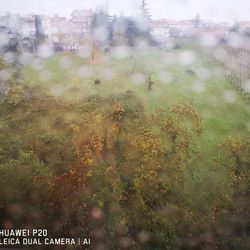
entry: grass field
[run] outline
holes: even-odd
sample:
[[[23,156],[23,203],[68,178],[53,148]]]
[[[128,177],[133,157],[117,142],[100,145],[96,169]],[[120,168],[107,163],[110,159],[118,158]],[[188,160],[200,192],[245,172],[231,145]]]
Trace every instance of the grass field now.
[[[140,48],[114,47],[106,53],[100,50],[91,51],[87,48],[79,53],[68,52],[36,54],[19,54],[22,65],[0,65],[1,90],[0,115],[0,223],[4,229],[6,225],[14,225],[18,228],[47,228],[51,236],[66,235],[76,238],[88,234],[93,240],[93,249],[248,249],[249,222],[250,158],[250,106],[226,78],[222,66],[204,62],[194,48],[186,44],[181,48],[169,50],[154,48]],[[61,249],[72,249],[66,246]]]
[[[22,76],[25,82],[31,85],[42,85],[48,88],[49,93],[56,96],[61,96],[74,100],[85,96],[98,95],[105,96],[114,95],[131,91],[139,97],[144,105],[146,111],[152,112],[156,109],[168,110],[171,105],[188,99],[203,118],[203,134],[197,140],[198,150],[195,162],[197,182],[190,182],[189,190],[193,188],[199,191],[193,198],[193,204],[197,204],[204,199],[209,199],[210,194],[218,194],[220,189],[224,190],[223,177],[225,169],[217,171],[215,175],[211,173],[210,164],[218,144],[227,137],[233,137],[242,138],[250,132],[250,111],[249,107],[224,77],[222,69],[216,65],[205,65],[194,51],[183,49],[166,51],[157,49],[150,49],[138,51],[133,51],[123,48],[123,52],[118,48],[107,53],[97,52],[94,61],[84,58],[72,53],[61,53],[45,59],[36,58],[33,63],[22,68]],[[152,90],[148,90],[148,76],[153,80]],[[199,184],[205,180],[209,186],[202,185],[203,189],[199,189]],[[97,85],[93,84],[97,78],[102,82]]]
[[[236,136],[243,136],[250,130],[250,111],[249,107],[226,80],[223,74],[222,69],[215,65],[204,65],[200,58],[193,52],[189,50],[178,50],[166,51],[155,49],[137,52],[136,55],[129,51],[127,54],[117,56],[115,52],[106,54],[98,53],[94,62],[89,59],[83,59],[74,54],[68,53],[57,54],[47,59],[35,59],[31,66],[25,66],[22,70],[24,81],[30,85],[42,85],[47,87],[52,95],[75,99],[96,94],[104,96],[122,93],[130,91],[136,94],[142,101],[147,111],[152,111],[157,108],[166,109],[171,105],[187,99],[192,102],[196,110],[200,112],[203,118],[206,134],[201,146],[205,149],[211,144],[218,142],[222,138],[229,135]],[[148,89],[147,80],[149,75],[154,83],[150,92]],[[95,79],[99,79],[102,84],[95,85],[94,83]],[[136,59],[136,66],[133,65]]]

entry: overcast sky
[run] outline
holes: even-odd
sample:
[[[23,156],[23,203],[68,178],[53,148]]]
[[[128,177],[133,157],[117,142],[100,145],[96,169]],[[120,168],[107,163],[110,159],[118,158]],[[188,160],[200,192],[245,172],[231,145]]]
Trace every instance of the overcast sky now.
[[[202,19],[213,19],[217,21],[228,21],[232,22],[237,19],[240,20],[250,20],[250,0],[148,0],[148,4],[151,13],[154,18],[185,19],[190,19],[199,13]],[[55,13],[69,17],[73,9],[87,8],[91,8],[95,9],[95,7],[102,4],[106,4],[111,14],[117,14],[132,15],[136,14],[138,7],[142,0],[0,0],[0,11],[2,14],[7,11],[24,14],[30,13],[54,15]]]

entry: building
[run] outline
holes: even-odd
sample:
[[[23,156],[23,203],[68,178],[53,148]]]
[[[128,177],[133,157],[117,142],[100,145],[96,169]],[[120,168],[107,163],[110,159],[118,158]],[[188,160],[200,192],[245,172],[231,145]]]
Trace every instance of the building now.
[[[20,19],[19,31],[23,38],[35,36],[36,32],[35,21],[35,15],[33,14],[28,14],[30,15],[21,16]],[[45,37],[46,35],[48,39],[49,38],[51,37],[51,18],[47,16],[43,15],[39,17],[41,17],[42,26],[44,31]]]
[[[65,17],[61,17],[57,15],[55,15],[55,16],[51,18],[50,24],[51,28],[51,32],[52,40],[55,42],[62,42],[60,41],[70,39],[68,38],[73,36],[71,36],[72,32],[72,25]]]
[[[9,23],[10,15],[6,15],[8,14],[4,15],[0,15],[0,26],[9,27]]]
[[[94,13],[92,9],[83,9],[81,10],[74,10],[71,15],[71,19],[70,21],[72,24],[72,30],[74,34],[82,36],[89,33],[91,28],[92,18],[93,20]]]
[[[206,19],[202,19],[201,18],[200,23],[198,27],[202,28],[206,28],[210,29],[215,27],[216,25],[216,23],[212,20]]]
[[[188,20],[182,20],[178,21],[174,20],[169,20],[166,24],[169,29],[171,35],[174,36],[184,36],[188,34],[194,27],[194,23],[192,21]]]
[[[41,18],[42,26],[44,31],[45,37],[46,35],[48,39],[50,39],[52,34],[51,25],[51,17],[44,15],[42,15]]]
[[[156,37],[157,40],[161,39],[161,42],[168,39],[169,37],[180,36],[184,36],[190,33],[190,31],[192,31],[194,27],[194,23],[192,21],[188,20],[181,20],[181,21],[166,19],[159,19],[161,20],[152,21],[151,24],[151,31],[152,35]]]
[[[51,27],[51,32],[54,36],[55,35],[67,34],[71,32],[71,26],[69,21],[64,17],[60,17],[56,15],[55,16],[51,18],[51,23],[50,21]]]
[[[30,37],[35,35],[36,34],[35,23],[35,16],[34,14],[31,14],[23,16],[20,19],[20,26],[19,31],[22,37]]]
[[[20,16],[18,15],[13,14],[9,13],[4,14],[6,15],[0,15],[0,26],[4,26],[9,28],[8,29],[12,32],[16,32],[19,28],[20,20]]]
[[[163,22],[159,21],[153,21],[150,26],[151,34],[155,40],[161,43],[164,43],[169,39],[170,35],[169,28]]]

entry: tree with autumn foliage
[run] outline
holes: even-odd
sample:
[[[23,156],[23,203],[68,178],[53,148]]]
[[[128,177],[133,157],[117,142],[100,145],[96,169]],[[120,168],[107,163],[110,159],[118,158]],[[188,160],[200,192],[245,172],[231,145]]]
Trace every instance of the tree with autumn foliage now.
[[[2,191],[0,195],[0,217],[1,227],[14,226],[21,228],[42,226],[50,231],[51,236],[66,236],[78,237],[83,234],[93,238],[93,249],[103,246],[108,249],[200,249],[204,248],[221,249],[244,249],[249,231],[249,206],[248,202],[249,188],[249,140],[232,137],[224,140],[214,149],[214,154],[208,167],[214,177],[220,174],[225,176],[222,189],[202,196],[207,211],[197,208],[187,197],[187,190],[191,192],[190,196],[197,197],[196,191],[213,182],[212,177],[202,180],[197,177],[197,157],[200,153],[197,141],[204,129],[201,116],[193,107],[191,101],[182,101],[166,109],[156,110],[152,113],[146,111],[140,99],[131,92],[106,97],[96,96],[85,97],[79,100],[67,100],[62,97],[54,97],[47,94],[47,90],[41,87],[31,87],[13,84],[5,92],[0,104],[0,187]],[[198,187],[195,191],[187,187],[191,182]]]

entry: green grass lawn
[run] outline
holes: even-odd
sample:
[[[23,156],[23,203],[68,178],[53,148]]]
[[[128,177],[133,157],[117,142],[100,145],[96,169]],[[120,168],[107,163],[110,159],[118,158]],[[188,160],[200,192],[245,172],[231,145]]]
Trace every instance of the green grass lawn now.
[[[22,70],[22,74],[25,82],[31,85],[42,85],[46,86],[51,94],[74,99],[95,94],[106,96],[112,94],[117,94],[131,91],[139,97],[148,111],[152,111],[158,108],[166,109],[171,105],[183,100],[187,99],[191,100],[194,106],[202,115],[207,135],[207,143],[220,140],[222,137],[230,135],[237,136],[243,135],[249,131],[250,123],[250,111],[249,107],[233,88],[230,83],[226,81],[221,70],[216,66],[204,65],[196,54],[192,55],[192,60],[188,61],[185,57],[190,56],[190,51],[180,50],[165,51],[156,49],[136,52],[136,56],[132,53],[124,58],[118,58],[111,52],[107,54],[98,53],[95,62],[91,63],[89,59],[83,59],[73,54],[67,53],[57,54],[47,59],[35,59],[32,65],[25,66]],[[147,80],[150,75],[153,82],[152,91],[148,91],[147,84]],[[95,79],[101,80],[101,84],[97,85],[93,84]],[[136,65],[134,68],[134,57],[136,57]],[[182,62],[184,56],[184,64]]]
[[[250,111],[249,107],[234,89],[230,83],[225,79],[221,69],[217,66],[205,65],[195,52],[183,49],[167,51],[155,49],[149,49],[147,50],[134,52],[128,50],[128,54],[122,56],[112,51],[106,54],[98,52],[95,61],[91,63],[90,59],[84,59],[74,54],[68,53],[63,53],[57,54],[47,59],[37,59],[33,60],[33,64],[23,67],[22,71],[22,75],[25,82],[31,85],[42,85],[48,88],[50,94],[71,99],[76,99],[96,94],[106,96],[113,94],[125,93],[126,91],[130,91],[136,94],[141,100],[144,105],[146,111],[153,112],[157,107],[167,111],[170,106],[184,100],[190,100],[197,111],[201,114],[203,121],[203,134],[197,140],[198,147],[196,167],[200,183],[207,178],[213,178],[213,187],[208,186],[206,190],[200,190],[201,195],[196,195],[196,202],[199,202],[199,197],[203,197],[202,193],[214,189],[215,193],[221,186],[221,178],[223,175],[223,171],[217,173],[217,175],[211,176],[209,166],[213,158],[215,146],[227,137],[243,137],[250,133]],[[154,83],[151,91],[148,90],[147,81],[149,75]],[[95,79],[99,79],[102,83],[98,85],[94,84]],[[209,199],[209,193],[205,196]]]

